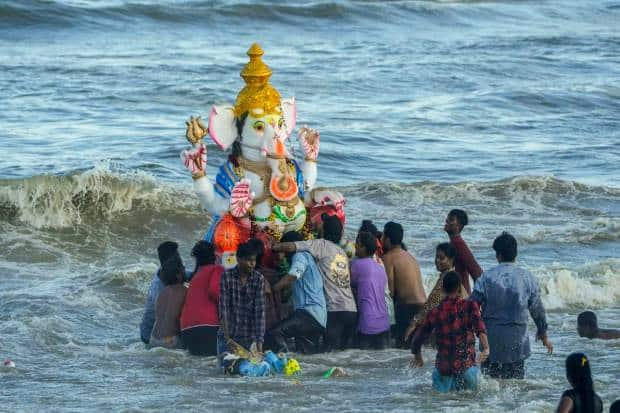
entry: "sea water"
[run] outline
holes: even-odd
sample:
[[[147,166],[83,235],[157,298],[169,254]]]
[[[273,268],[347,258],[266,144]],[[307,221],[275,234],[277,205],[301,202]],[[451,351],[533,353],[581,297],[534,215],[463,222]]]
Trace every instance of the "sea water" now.
[[[564,357],[574,351],[584,351],[591,359],[596,389],[607,406],[620,396],[620,342],[589,341],[576,336],[575,317],[583,309],[594,309],[603,327],[620,327],[620,1],[290,1],[53,1],[0,1],[0,338],[0,360],[10,356],[17,367],[0,370],[0,410],[137,410],[378,411],[553,412],[566,383]],[[229,378],[218,374],[213,358],[194,358],[181,351],[143,348],[138,331],[146,291],[157,265],[156,246],[165,239],[178,240],[188,268],[193,265],[188,252],[211,222],[192,192],[191,179],[177,156],[186,147],[184,121],[191,115],[207,115],[212,103],[232,103],[244,83],[239,76],[250,44],[260,42],[273,73],[271,81],[284,97],[297,97],[298,123],[320,129],[319,185],[337,187],[347,198],[347,234],[354,234],[362,219],[373,219],[380,228],[388,219],[403,223],[408,247],[420,261],[427,293],[435,282],[434,247],[447,239],[441,228],[447,211],[458,206],[471,215],[463,235],[483,268],[495,265],[491,242],[504,229],[519,239],[519,264],[534,272],[540,283],[555,352],[551,357],[535,342],[524,381],[484,380],[479,394],[439,395],[431,392],[432,350],[424,350],[425,368],[410,370],[407,350],[357,351],[299,357],[304,373],[298,380]],[[208,174],[212,175],[226,155],[209,142]],[[328,380],[320,377],[331,366],[345,367],[347,378]]]

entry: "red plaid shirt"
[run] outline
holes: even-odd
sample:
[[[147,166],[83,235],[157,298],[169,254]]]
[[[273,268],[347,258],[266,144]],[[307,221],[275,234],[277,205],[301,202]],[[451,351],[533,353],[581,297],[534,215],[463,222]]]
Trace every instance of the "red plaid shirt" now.
[[[448,376],[460,374],[469,368],[475,365],[475,340],[474,333],[478,336],[482,333],[486,333],[486,328],[481,316],[479,304],[473,301],[465,300],[459,297],[446,297],[440,304],[428,313],[421,326],[417,329],[413,340],[412,351],[415,355],[419,352],[422,344],[434,330],[438,350],[435,365],[441,375]]]

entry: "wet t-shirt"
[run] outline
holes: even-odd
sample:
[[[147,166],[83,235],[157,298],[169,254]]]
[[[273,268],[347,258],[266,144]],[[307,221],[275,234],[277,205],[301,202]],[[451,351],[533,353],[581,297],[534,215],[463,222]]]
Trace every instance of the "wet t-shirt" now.
[[[355,301],[350,284],[350,273],[347,255],[342,248],[330,241],[322,239],[295,242],[296,249],[299,251],[308,251],[317,261],[318,266],[323,276],[327,308],[328,312],[343,311],[356,312],[357,310]]]

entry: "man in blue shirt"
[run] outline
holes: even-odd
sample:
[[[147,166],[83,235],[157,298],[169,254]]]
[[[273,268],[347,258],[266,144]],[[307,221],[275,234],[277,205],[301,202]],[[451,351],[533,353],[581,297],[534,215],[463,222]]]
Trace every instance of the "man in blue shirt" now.
[[[323,277],[312,255],[305,251],[299,251],[295,253],[287,253],[286,257],[291,261],[291,266],[288,272],[273,288],[276,292],[292,284],[292,297],[294,313],[288,318],[279,323],[268,332],[266,341],[267,347],[275,352],[288,351],[286,338],[295,338],[296,350],[307,353],[317,352],[319,337],[324,333],[327,320],[327,312],[323,281]],[[297,232],[287,232],[280,242],[293,242],[302,241],[303,237]],[[279,253],[281,259],[284,253]]]
[[[470,298],[482,305],[482,318],[487,328],[490,351],[490,356],[482,366],[483,373],[495,378],[524,378],[524,362],[531,354],[527,330],[528,310],[537,327],[536,339],[541,341],[551,355],[553,347],[547,336],[546,313],[540,297],[540,289],[537,279],[528,271],[516,265],[517,247],[517,240],[506,231],[495,239],[493,245],[499,265],[484,272],[476,282]]]

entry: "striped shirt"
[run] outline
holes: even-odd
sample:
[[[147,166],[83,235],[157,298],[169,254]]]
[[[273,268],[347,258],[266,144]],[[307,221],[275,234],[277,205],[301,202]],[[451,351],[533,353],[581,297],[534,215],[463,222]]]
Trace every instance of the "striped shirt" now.
[[[259,272],[253,271],[243,286],[236,266],[235,268],[225,271],[221,279],[219,309],[220,325],[225,335],[227,332],[230,338],[240,343],[263,342],[265,331],[265,312],[264,279]]]

